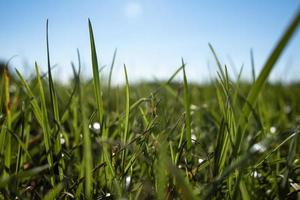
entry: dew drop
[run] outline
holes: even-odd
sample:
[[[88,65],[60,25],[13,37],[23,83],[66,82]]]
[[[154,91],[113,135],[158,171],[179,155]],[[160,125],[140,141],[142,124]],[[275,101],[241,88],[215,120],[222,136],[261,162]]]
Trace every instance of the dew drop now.
[[[276,130],[277,130],[275,126],[271,126],[270,129],[270,133],[274,134],[275,132],[276,134]]]
[[[251,176],[255,178],[260,178],[261,176],[261,174],[256,171],[252,171],[254,172],[251,172]]]
[[[96,122],[94,123],[93,124],[93,129],[98,130],[100,129],[100,123]]]
[[[65,144],[65,140],[62,136],[60,139],[60,143],[63,144]]]
[[[125,179],[125,187],[128,188],[129,188],[131,181],[131,176],[127,176]]]
[[[203,163],[205,160],[201,158],[199,158],[198,161],[199,164]]]
[[[196,105],[192,104],[190,106],[190,110],[196,110],[198,107]]]
[[[90,129],[95,132],[98,133],[100,133],[100,129],[101,127],[99,122],[94,122],[93,124],[89,124],[89,129]]]
[[[250,150],[252,151],[250,152],[256,153],[257,152],[262,153],[266,151],[266,147],[263,145],[259,143],[257,143],[253,145]]]
[[[198,139],[197,138],[195,134],[192,134],[191,137],[192,143],[196,143],[194,142]]]

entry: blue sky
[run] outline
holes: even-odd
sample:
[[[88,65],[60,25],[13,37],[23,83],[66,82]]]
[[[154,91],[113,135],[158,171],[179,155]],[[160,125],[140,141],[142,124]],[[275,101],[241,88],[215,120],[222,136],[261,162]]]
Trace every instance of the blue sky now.
[[[83,73],[90,76],[91,72],[89,41],[87,18],[91,19],[93,26],[99,60],[102,65],[110,64],[114,49],[118,48],[117,61],[113,76],[114,82],[119,83],[124,81],[123,64],[125,63],[128,68],[129,77],[131,81],[143,79],[151,80],[155,78],[166,79],[180,66],[181,56],[187,63],[188,80],[200,82],[206,81],[216,74],[215,62],[208,47],[208,42],[214,46],[223,64],[234,65],[238,70],[244,63],[244,77],[249,79],[250,65],[250,49],[252,48],[254,52],[256,71],[260,70],[267,57],[299,7],[300,1],[296,0],[281,1],[277,0],[260,0],[244,1],[232,0],[228,1],[176,0],[95,0],[91,1],[67,0],[63,1],[53,0],[37,1],[29,0],[25,1],[3,0],[0,4],[1,9],[0,16],[0,60],[6,61],[14,55],[18,55],[12,62],[12,66],[17,68],[27,75],[32,71],[35,60],[45,72],[46,63],[45,23],[48,17],[49,25],[51,63],[59,65],[54,71],[55,76],[65,81],[71,74],[70,61],[76,61],[76,49],[79,48],[85,68]],[[298,31],[281,58],[271,76],[271,80],[296,80],[300,71],[300,31]],[[103,73],[108,74],[108,66]]]

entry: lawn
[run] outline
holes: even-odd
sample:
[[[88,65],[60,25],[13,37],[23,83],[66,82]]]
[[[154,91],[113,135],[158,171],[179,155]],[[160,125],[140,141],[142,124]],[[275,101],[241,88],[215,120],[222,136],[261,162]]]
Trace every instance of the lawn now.
[[[269,83],[268,78],[277,61],[300,24],[300,13],[299,11],[269,55],[260,72],[253,73],[252,81],[241,81],[242,68],[238,77],[229,77],[227,66],[221,64],[213,47],[209,45],[218,67],[218,78],[206,84],[199,85],[190,83],[185,71],[187,67],[184,60],[178,66],[178,70],[170,73],[170,79],[166,81],[132,83],[124,65],[124,75],[127,84],[118,87],[111,84],[113,78],[114,56],[108,77],[103,77],[99,69],[92,25],[89,20],[89,27],[93,78],[87,79],[82,77],[80,55],[78,50],[78,59],[73,65],[74,78],[67,84],[58,83],[52,75],[51,54],[49,47],[47,22],[47,41],[48,69],[47,73],[41,73],[37,62],[35,66],[36,71],[33,77],[25,78],[19,71],[2,67],[0,81],[0,199],[150,199],[300,199],[300,139],[298,135],[300,122],[300,83]],[[174,81],[175,77],[182,77],[182,82]]]

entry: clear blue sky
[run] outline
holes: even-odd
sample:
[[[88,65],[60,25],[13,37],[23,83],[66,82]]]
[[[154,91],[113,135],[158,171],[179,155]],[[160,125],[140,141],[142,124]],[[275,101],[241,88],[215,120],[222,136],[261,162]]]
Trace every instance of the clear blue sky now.
[[[188,63],[187,70],[190,81],[204,81],[209,79],[210,75],[215,75],[216,71],[215,63],[208,46],[209,41],[214,46],[223,64],[231,65],[231,59],[235,64],[237,69],[244,64],[244,77],[249,79],[250,65],[249,51],[253,48],[255,57],[256,71],[259,71],[270,52],[300,5],[300,0],[289,0],[285,1],[273,0],[258,0],[246,1],[232,0],[228,1],[176,0],[98,0],[90,1],[68,0],[60,1],[56,0],[38,1],[28,0],[24,1],[4,0],[0,2],[0,59],[5,61],[15,54],[19,56],[12,61],[13,66],[28,74],[33,68],[34,61],[38,62],[45,72],[46,66],[46,54],[45,29],[46,19],[49,18],[50,49],[52,65],[57,63],[59,67],[55,69],[55,76],[65,80],[71,73],[70,61],[76,61],[76,49],[79,48],[85,65],[84,74],[91,74],[89,39],[87,21],[89,17],[93,24],[99,60],[102,64],[110,64],[114,49],[118,48],[117,62],[114,72],[114,83],[124,81],[123,62],[127,65],[130,80],[148,79],[152,81],[154,77],[164,79],[168,78],[179,66],[181,57]],[[271,76],[273,80],[280,79],[291,80],[298,79],[300,72],[300,31],[298,31],[278,63]],[[107,67],[104,73],[109,72]]]

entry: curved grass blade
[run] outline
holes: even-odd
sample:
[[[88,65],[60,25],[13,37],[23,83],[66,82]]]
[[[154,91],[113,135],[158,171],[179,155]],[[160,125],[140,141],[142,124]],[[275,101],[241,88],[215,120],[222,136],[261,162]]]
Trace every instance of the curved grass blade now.
[[[257,79],[251,89],[248,95],[247,100],[250,104],[254,104],[257,97],[268,77],[273,68],[274,68],[275,64],[284,50],[288,43],[291,39],[293,35],[296,31],[300,23],[300,9],[299,9],[295,17],[279,41],[269,57],[263,67]],[[246,117],[250,114],[250,110],[248,106],[245,105],[243,109],[245,117]]]
[[[243,125],[241,120],[247,120],[251,112],[251,108],[248,106],[252,104],[253,108],[259,94],[263,87],[268,77],[286,46],[293,36],[297,29],[300,23],[300,9],[299,9],[291,23],[289,25],[287,29],[282,36],[269,57],[263,67],[258,77],[252,86],[247,97],[246,102],[243,107],[242,112],[244,117],[241,117],[240,119],[239,125]],[[244,131],[242,131],[241,134],[238,134],[237,145],[237,150],[239,150],[239,146],[241,145],[241,141],[243,141],[244,135]]]

